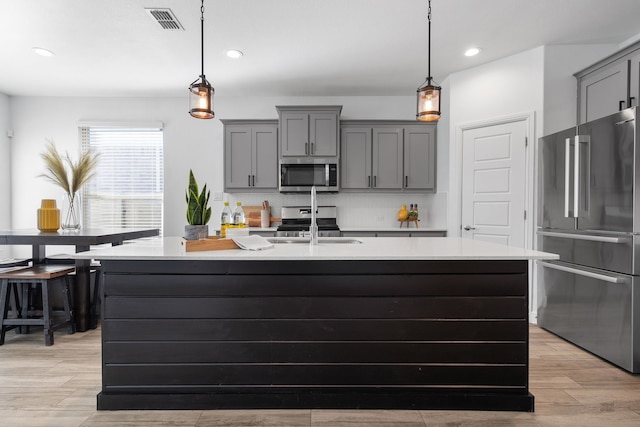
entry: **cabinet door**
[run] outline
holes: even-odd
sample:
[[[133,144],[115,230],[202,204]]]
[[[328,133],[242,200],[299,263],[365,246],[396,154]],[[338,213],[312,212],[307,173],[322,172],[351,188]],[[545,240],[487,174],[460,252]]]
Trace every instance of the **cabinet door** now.
[[[630,60],[630,97],[628,106],[632,107],[639,105],[640,93],[640,54],[633,56]]]
[[[252,132],[250,127],[242,126],[227,126],[225,130],[224,150],[225,160],[225,189],[242,189],[251,187],[252,163]]]
[[[402,189],[403,179],[403,130],[400,128],[393,128],[373,128],[372,154],[373,166],[373,189]]]
[[[417,189],[435,191],[436,166],[436,150],[435,127],[417,126],[407,126],[404,130],[404,189]]]
[[[253,179],[252,184],[254,188],[278,188],[278,176],[277,125],[265,125],[263,126],[254,126],[252,129],[253,152],[255,153],[253,157]]]
[[[583,123],[615,113],[620,110],[626,108],[628,95],[628,61],[622,61],[590,74],[582,78],[580,82],[580,122]]]
[[[341,188],[348,189],[366,189],[371,187],[372,183],[372,176],[371,169],[372,165],[371,146],[371,128],[364,127],[362,128],[343,128],[341,134],[341,163],[342,167],[340,172],[341,180]]]
[[[338,156],[338,119],[337,114],[330,112],[315,112],[309,114],[309,140],[310,144],[309,151],[310,155],[318,157],[334,157]]]
[[[309,154],[309,115],[305,112],[292,112],[288,111],[281,114],[281,152],[282,156],[305,156]]]

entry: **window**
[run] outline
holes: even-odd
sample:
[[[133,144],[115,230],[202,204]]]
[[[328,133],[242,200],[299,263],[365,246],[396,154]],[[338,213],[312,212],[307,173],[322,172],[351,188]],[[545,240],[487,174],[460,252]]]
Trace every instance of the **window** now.
[[[83,151],[92,150],[100,154],[96,174],[84,188],[82,194],[83,220],[85,228],[161,228],[163,220],[163,133],[162,126],[112,126],[88,125],[79,127]]]

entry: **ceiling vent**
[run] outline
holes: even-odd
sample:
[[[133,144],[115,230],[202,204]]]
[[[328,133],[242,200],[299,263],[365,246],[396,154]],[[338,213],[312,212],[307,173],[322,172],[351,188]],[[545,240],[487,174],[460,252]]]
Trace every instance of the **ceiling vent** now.
[[[168,30],[184,30],[184,29],[176,17],[173,13],[170,8],[145,8],[145,11],[156,21],[160,24],[163,29]]]

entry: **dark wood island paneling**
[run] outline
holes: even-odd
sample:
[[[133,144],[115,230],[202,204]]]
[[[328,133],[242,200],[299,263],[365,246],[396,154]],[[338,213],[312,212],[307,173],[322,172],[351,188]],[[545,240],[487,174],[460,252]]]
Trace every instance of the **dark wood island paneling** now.
[[[528,264],[526,260],[485,261],[461,260],[437,261],[319,261],[115,260],[102,260],[104,275],[103,316],[103,390],[98,396],[98,409],[362,408],[459,409],[533,411],[534,399],[528,389]]]

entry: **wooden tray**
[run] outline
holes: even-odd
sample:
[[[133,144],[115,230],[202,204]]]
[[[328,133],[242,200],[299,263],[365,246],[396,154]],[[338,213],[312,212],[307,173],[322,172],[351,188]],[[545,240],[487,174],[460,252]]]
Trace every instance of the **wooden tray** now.
[[[224,250],[235,249],[240,249],[232,239],[222,238],[218,236],[208,236],[206,239],[192,240],[181,239],[181,245],[184,250],[188,252],[195,251]]]

